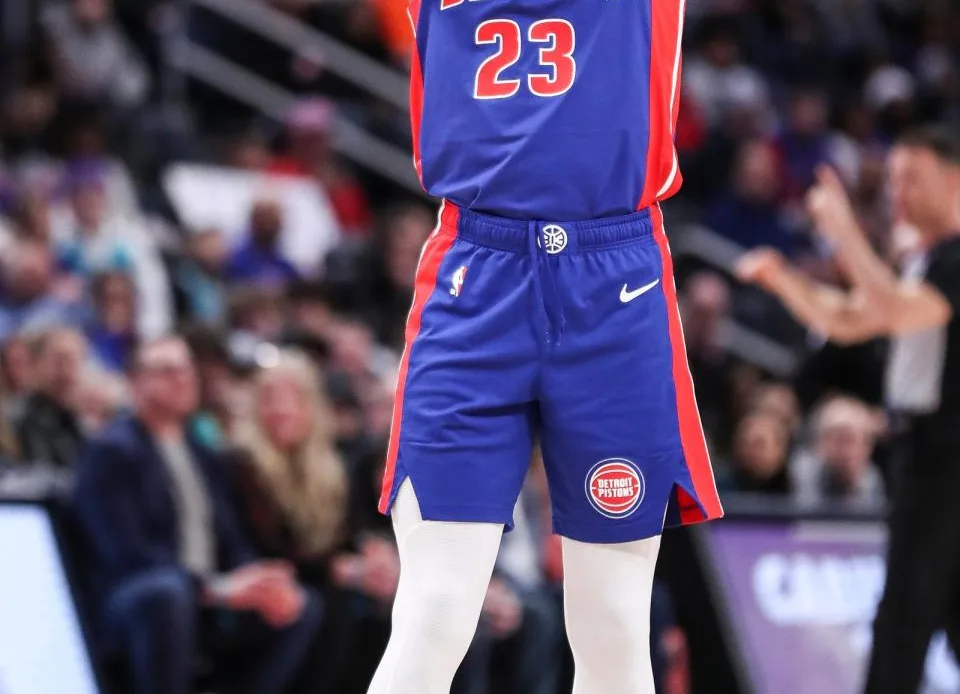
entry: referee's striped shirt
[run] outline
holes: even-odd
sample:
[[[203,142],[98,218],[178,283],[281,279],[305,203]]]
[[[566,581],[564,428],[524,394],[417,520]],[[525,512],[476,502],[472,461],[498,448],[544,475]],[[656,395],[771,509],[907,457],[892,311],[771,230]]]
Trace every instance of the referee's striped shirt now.
[[[937,289],[951,305],[953,315],[947,325],[893,338],[885,383],[887,404],[891,410],[908,415],[954,414],[958,416],[957,424],[960,428],[960,234],[937,244],[924,253],[913,258],[905,267],[904,279],[923,281]]]

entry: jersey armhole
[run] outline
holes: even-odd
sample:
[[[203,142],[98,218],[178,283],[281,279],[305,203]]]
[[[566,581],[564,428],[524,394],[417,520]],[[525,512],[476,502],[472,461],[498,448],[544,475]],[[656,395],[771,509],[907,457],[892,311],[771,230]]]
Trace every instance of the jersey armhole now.
[[[407,5],[407,15],[414,38],[416,38],[417,32],[417,27],[421,5],[421,0],[408,0]]]

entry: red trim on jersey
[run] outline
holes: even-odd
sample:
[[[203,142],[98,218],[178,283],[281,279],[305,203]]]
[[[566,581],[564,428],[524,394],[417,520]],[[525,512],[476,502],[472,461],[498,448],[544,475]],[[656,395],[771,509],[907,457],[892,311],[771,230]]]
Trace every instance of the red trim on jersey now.
[[[659,205],[655,204],[651,209],[654,233],[660,252],[663,270],[662,285],[666,296],[668,311],[669,334],[673,353],[673,376],[675,385],[681,443],[685,460],[700,507],[691,504],[689,496],[682,488],[678,490],[681,522],[689,523],[722,517],[723,512],[715,483],[695,396],[694,387],[688,364],[677,298],[672,259],[663,224],[663,218]]]
[[[413,32],[415,35],[418,24],[421,4],[421,0],[409,0],[407,7],[408,14],[411,24]]]
[[[458,230],[458,225],[460,214],[459,207],[448,201],[444,200],[439,214],[440,228],[455,232]]]
[[[408,7],[408,12],[414,35],[411,57],[409,98],[412,136],[412,144],[414,165],[419,181],[423,186],[422,167],[420,149],[420,136],[423,107],[423,76],[416,33],[421,7],[421,0],[410,0]]]
[[[638,203],[638,209],[644,209],[675,194],[681,188],[682,178],[677,166],[674,136],[679,109],[681,67],[679,57],[685,0],[649,0],[651,7],[651,40],[649,90],[649,137],[646,173],[643,193]]]
[[[389,504],[395,476],[401,428],[404,393],[408,371],[411,350],[420,331],[423,311],[428,300],[434,291],[441,265],[446,254],[455,241],[454,234],[438,234],[439,228],[447,226],[446,222],[451,221],[455,230],[458,211],[455,206],[444,204],[441,209],[439,226],[425,243],[416,273],[413,302],[407,320],[405,331],[405,347],[401,360],[395,396],[386,464],[379,503],[380,513],[386,513]]]

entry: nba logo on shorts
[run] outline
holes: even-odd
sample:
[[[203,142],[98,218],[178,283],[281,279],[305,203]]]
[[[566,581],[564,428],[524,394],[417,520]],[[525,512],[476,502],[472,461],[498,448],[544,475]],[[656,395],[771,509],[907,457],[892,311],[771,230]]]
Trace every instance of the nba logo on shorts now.
[[[594,509],[603,516],[614,519],[625,518],[634,512],[642,502],[645,491],[645,482],[642,473],[633,462],[620,458],[610,458],[597,463],[588,473],[585,486],[586,495]]]
[[[452,278],[452,285],[450,290],[450,294],[455,297],[459,297],[461,293],[467,270],[467,266],[461,266],[454,274]]]

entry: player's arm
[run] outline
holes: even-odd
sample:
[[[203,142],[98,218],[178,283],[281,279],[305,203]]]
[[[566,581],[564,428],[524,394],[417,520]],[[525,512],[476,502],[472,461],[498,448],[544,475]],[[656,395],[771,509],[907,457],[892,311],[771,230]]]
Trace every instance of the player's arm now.
[[[862,342],[884,333],[883,324],[876,311],[872,311],[862,296],[856,293],[847,293],[812,280],[790,265],[777,251],[770,249],[758,249],[745,255],[738,263],[737,273],[741,280],[757,284],[778,297],[799,322],[811,330],[833,341],[843,344]]]
[[[841,270],[849,280],[868,311],[876,316],[884,335],[901,335],[944,325],[951,319],[951,304],[939,288],[930,282],[905,281],[898,278],[887,264],[875,253],[858,224],[848,197],[842,183],[833,170],[823,166],[818,173],[818,180],[808,196],[808,207],[816,223],[818,232],[834,244]]]

